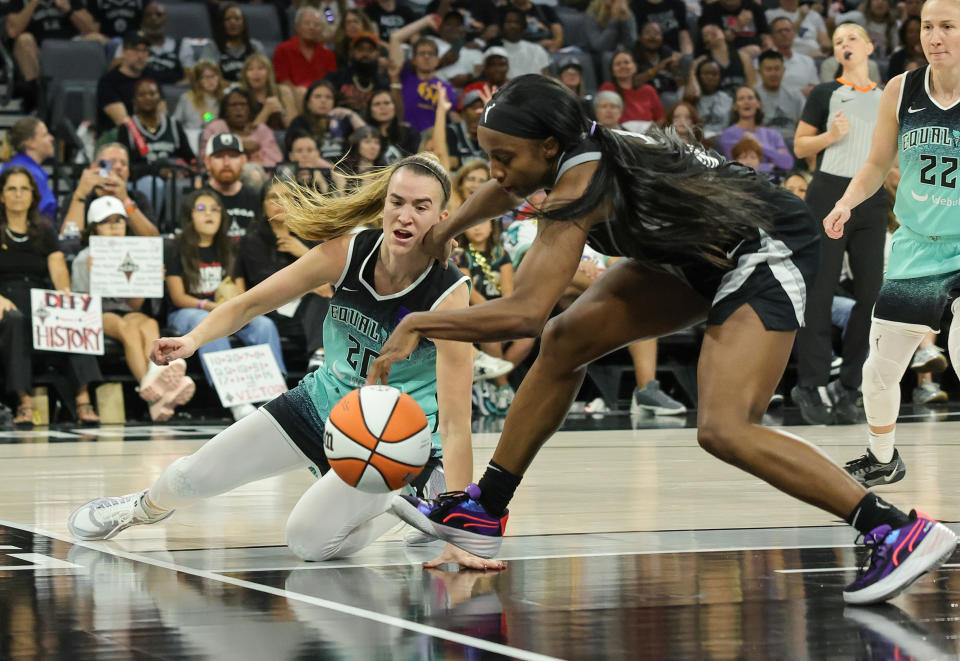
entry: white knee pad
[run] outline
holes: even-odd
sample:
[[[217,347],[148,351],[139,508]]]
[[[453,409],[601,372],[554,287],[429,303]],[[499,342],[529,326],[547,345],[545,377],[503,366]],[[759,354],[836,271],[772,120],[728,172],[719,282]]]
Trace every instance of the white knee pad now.
[[[894,424],[898,416],[900,401],[900,381],[924,335],[932,329],[923,325],[903,323],[874,318],[870,328],[869,354],[863,366],[862,388],[864,407],[868,423],[873,426],[880,427]]]
[[[951,311],[953,315],[947,343],[949,356],[955,372],[960,373],[960,342],[960,298],[956,298],[951,305]]]

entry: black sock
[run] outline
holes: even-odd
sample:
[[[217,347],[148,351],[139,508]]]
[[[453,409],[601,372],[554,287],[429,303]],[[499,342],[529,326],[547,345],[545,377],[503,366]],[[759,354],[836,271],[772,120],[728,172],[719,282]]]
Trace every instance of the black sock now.
[[[886,524],[895,529],[905,526],[910,522],[908,515],[877,496],[872,492],[868,492],[846,520],[861,533],[865,535],[877,527]]]
[[[491,460],[478,483],[481,493],[478,501],[491,516],[502,517],[517,487],[522,479],[522,476],[513,475],[505,469]]]

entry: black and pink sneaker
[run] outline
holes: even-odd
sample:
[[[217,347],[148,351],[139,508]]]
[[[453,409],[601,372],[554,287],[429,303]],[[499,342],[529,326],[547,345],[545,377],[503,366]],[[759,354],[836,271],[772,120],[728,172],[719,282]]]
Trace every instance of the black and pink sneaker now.
[[[435,536],[477,556],[484,558],[493,558],[500,548],[506,523],[509,515],[505,512],[500,519],[488,514],[477,500],[481,493],[477,484],[469,484],[464,492],[449,492],[440,494],[436,500],[427,500],[408,495],[396,495],[392,507],[393,512],[404,521],[424,533]]]
[[[923,574],[936,569],[950,557],[957,544],[957,536],[945,526],[913,510],[910,514],[910,523],[894,530],[888,525],[878,526],[864,537],[864,544],[870,551],[867,561],[858,574],[858,578],[844,589],[844,601],[849,604],[870,604],[884,602],[894,597],[906,589]]]

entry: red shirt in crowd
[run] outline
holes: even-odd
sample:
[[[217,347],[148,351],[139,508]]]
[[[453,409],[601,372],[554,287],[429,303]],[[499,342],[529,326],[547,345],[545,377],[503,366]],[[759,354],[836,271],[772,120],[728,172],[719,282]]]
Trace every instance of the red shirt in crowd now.
[[[273,57],[273,66],[277,83],[288,82],[299,87],[307,87],[316,80],[321,79],[328,73],[337,69],[336,61],[334,53],[319,43],[314,46],[312,57],[309,61],[305,58],[299,44],[298,37],[294,37],[277,45]]]
[[[604,82],[599,91],[613,91],[618,93],[624,101],[624,110],[620,119],[621,123],[632,121],[659,121],[663,119],[665,114],[661,101],[653,85],[646,84],[634,89],[617,89],[612,82]]]

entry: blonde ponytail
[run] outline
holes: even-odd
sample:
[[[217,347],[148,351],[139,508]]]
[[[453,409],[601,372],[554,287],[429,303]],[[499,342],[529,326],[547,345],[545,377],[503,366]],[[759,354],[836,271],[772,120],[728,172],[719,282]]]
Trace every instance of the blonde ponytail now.
[[[429,153],[422,153],[401,159],[389,167],[379,169],[360,175],[352,175],[348,177],[357,186],[339,197],[318,192],[311,187],[304,186],[289,180],[279,182],[275,190],[276,202],[283,210],[283,214],[290,231],[303,239],[316,241],[329,239],[344,235],[361,226],[381,227],[382,223],[382,214],[390,181],[394,173],[404,167],[421,174],[435,177],[441,185],[443,192],[441,208],[445,208],[449,199],[451,186],[449,177],[435,156]]]

